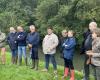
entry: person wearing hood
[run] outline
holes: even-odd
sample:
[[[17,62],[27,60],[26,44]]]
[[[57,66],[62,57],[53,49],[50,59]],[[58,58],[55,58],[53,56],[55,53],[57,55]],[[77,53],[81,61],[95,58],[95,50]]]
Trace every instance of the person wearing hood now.
[[[0,31],[0,44],[1,56],[1,60],[2,64],[5,64],[6,62],[6,52],[5,54],[6,50],[5,45],[6,38],[6,34]]]

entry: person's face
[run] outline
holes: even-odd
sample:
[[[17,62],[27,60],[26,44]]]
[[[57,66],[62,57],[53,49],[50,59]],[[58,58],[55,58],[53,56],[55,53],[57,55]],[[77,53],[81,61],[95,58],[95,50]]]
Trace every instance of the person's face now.
[[[68,37],[73,37],[73,32],[72,31],[68,31]]]
[[[97,28],[97,27],[91,24],[90,26],[89,24],[89,28],[91,32],[95,29]]]
[[[10,32],[15,32],[15,29],[14,28],[10,28]]]
[[[92,34],[92,38],[94,39],[98,36],[97,35],[94,31]]]
[[[23,28],[22,27],[18,27],[17,30],[18,32],[22,32],[23,30]]]
[[[30,31],[33,32],[35,32],[35,27],[30,27]]]
[[[53,30],[51,29],[47,29],[48,36],[49,35],[53,33]]]
[[[62,32],[62,36],[65,37],[67,37],[67,32]]]

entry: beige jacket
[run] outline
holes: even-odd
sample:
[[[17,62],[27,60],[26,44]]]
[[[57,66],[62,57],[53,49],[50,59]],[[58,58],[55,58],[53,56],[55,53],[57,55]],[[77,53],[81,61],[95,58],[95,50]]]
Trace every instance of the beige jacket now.
[[[92,47],[93,55],[91,59],[92,64],[96,66],[100,66],[100,38],[95,38],[97,39],[93,40]]]
[[[44,39],[43,38],[43,43],[42,47],[43,45],[43,50],[44,54],[55,54],[56,52],[56,47],[58,46],[59,40],[58,42],[58,37],[53,33],[50,35],[46,35]]]
[[[0,48],[4,47],[5,45],[6,36],[5,33],[0,32]]]

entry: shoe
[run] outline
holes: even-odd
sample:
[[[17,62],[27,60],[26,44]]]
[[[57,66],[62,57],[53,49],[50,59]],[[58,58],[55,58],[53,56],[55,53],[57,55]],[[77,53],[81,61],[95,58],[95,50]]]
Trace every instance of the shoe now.
[[[54,74],[56,75],[57,74],[57,70],[54,70]]]
[[[34,69],[35,67],[35,60],[32,60],[32,65],[31,69]]]
[[[48,71],[48,69],[44,69],[41,71],[46,72]]]
[[[66,80],[64,79],[68,76],[69,70],[69,68],[65,68],[64,73],[64,77],[63,75],[62,80]]]
[[[71,70],[71,76],[70,80],[75,80],[74,70]]]

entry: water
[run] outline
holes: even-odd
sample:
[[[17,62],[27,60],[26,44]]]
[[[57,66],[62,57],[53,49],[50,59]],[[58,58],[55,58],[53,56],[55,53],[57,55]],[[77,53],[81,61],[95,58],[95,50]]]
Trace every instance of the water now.
[[[74,55],[74,59],[73,60],[75,69],[81,71],[83,70],[84,60],[84,56],[79,54],[79,51],[75,50],[77,51]],[[56,54],[56,60],[58,65],[64,66],[64,62],[62,58],[60,58],[60,54],[58,49],[57,51],[58,51]],[[39,48],[39,59],[43,61],[44,61],[44,56],[43,52],[41,48]],[[8,45],[7,47],[7,51],[10,51]],[[29,51],[26,52],[29,53]]]
[[[84,60],[84,56],[79,54],[78,52],[74,54],[74,59],[73,60],[75,69],[79,71],[83,70]],[[64,66],[64,62],[62,58],[60,58],[60,53],[58,51],[55,56],[56,56],[56,60],[58,65]],[[41,49],[39,51],[39,59],[43,61],[44,61],[44,55]]]

